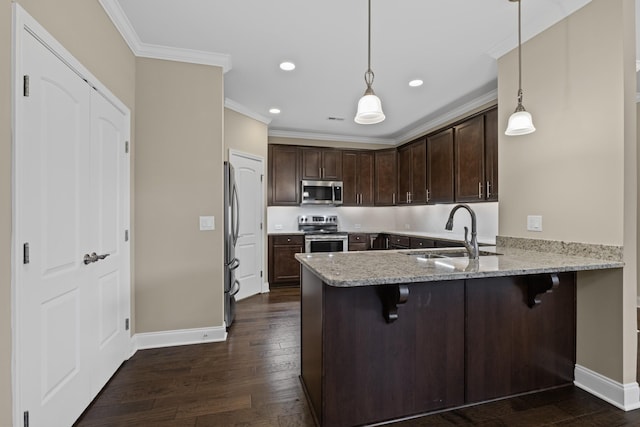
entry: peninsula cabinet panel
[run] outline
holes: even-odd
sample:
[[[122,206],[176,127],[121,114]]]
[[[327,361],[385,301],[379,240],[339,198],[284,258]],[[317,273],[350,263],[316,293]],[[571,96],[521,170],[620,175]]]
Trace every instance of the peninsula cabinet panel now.
[[[500,397],[572,383],[575,362],[576,294],[575,273],[558,274],[560,284],[550,292],[539,295],[540,303],[530,309],[526,303],[529,287],[548,283],[551,275],[539,275],[469,280],[466,287],[467,315],[466,354],[466,403],[478,402]]]
[[[342,176],[342,154],[341,150],[328,148],[317,148],[303,147],[299,149],[301,151],[302,179],[323,180],[341,180]]]
[[[427,203],[452,203],[454,200],[454,132],[452,127],[427,138]]]
[[[466,121],[454,127],[455,137],[455,198],[456,202],[472,202],[483,201],[485,198],[485,174],[484,167],[485,157],[484,148],[485,142],[484,115],[480,115]]]
[[[300,282],[300,264],[295,258],[295,254],[304,252],[304,236],[300,235],[268,235],[268,242],[269,280],[269,285],[274,287],[281,286],[297,286]]]
[[[348,206],[372,206],[374,197],[374,152],[343,151],[342,157],[343,205]]]
[[[268,145],[268,205],[299,205],[300,201],[299,193],[300,191],[300,180],[298,170],[299,149],[295,146],[277,145]]]
[[[498,124],[497,107],[485,113],[485,199],[488,201],[498,201]]]
[[[375,169],[374,204],[382,206],[396,205],[397,177],[397,152],[395,148],[393,149],[375,151]]]
[[[399,319],[392,323],[386,323],[381,312],[378,286],[355,288],[337,288],[323,285],[324,305],[323,328],[325,332],[323,355],[333,355],[323,359],[322,392],[324,406],[314,408],[321,419],[321,425],[335,427],[368,424],[464,404],[464,281],[409,284],[409,299],[399,310]]]

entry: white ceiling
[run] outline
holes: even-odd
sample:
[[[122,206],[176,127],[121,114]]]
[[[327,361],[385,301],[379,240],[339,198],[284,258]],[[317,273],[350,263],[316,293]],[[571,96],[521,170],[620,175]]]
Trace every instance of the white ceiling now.
[[[377,125],[357,125],[353,120],[358,100],[365,90],[364,73],[367,67],[367,0],[99,0],[136,54],[140,56],[178,58],[192,62],[215,64],[225,67],[224,87],[228,105],[268,122],[270,135],[391,143],[408,139],[448,118],[448,114],[460,113],[496,98],[497,74],[496,59],[517,45],[517,3],[504,0],[372,0],[372,68],[375,74],[373,88],[382,101],[387,120]],[[528,39],[591,1],[587,0],[522,0],[523,40]],[[297,67],[293,72],[282,72],[277,65],[285,60],[293,61]],[[425,81],[423,87],[411,88],[407,83],[416,77]],[[276,106],[283,111],[275,117],[267,111]],[[525,55],[523,83],[526,89],[526,59]],[[328,120],[338,116],[345,121]]]

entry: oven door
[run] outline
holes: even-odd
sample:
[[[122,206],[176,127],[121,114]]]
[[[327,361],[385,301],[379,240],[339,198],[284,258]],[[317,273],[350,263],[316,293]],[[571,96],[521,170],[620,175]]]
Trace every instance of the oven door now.
[[[322,252],[346,252],[348,249],[348,235],[322,234],[309,234],[305,236],[305,253]]]

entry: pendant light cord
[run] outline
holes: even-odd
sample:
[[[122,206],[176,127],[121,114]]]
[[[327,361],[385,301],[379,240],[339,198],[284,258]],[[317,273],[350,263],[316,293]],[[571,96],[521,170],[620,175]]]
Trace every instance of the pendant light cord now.
[[[370,73],[371,69],[371,0],[368,0],[368,70]]]
[[[518,104],[521,105],[522,101],[523,94],[522,87],[522,65],[521,42],[521,0],[517,0],[518,2],[518,61],[519,79],[518,100]]]

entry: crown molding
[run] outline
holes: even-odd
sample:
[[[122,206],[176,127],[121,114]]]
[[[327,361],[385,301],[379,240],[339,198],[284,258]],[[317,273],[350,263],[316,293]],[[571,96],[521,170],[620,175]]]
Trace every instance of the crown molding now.
[[[446,113],[424,123],[402,134],[395,139],[397,145],[398,144],[410,140],[425,134],[439,126],[457,119],[471,111],[489,103],[493,101],[497,101],[498,92],[496,88],[489,92],[474,99]]]
[[[396,145],[396,139],[369,137],[352,136],[320,133],[297,131],[271,129],[267,132],[269,137],[275,137],[316,140],[327,141],[340,142],[367,143],[389,145]]]
[[[547,10],[544,15],[537,19],[528,19],[522,26],[522,41],[523,43],[534,37],[567,17],[591,2],[593,0],[555,0],[558,3],[557,8]],[[486,52],[492,58],[497,59],[518,46],[517,32],[515,31],[511,35],[500,42]],[[526,11],[523,11],[523,17],[526,17]],[[513,21],[516,22],[515,16]]]
[[[271,123],[272,119],[261,115],[253,111],[241,104],[228,98],[225,98],[224,107],[263,123],[267,125]]]
[[[268,136],[272,137],[276,137],[317,140],[339,142],[372,143],[387,145],[397,145],[425,134],[439,126],[457,119],[471,111],[497,100],[498,91],[495,89],[474,99],[448,112],[418,126],[396,137],[392,138],[359,137],[353,136],[296,131],[272,129],[268,130]]]
[[[232,68],[231,55],[197,50],[176,48],[151,44],[143,43],[140,39],[132,25],[117,0],[99,0],[99,2],[114,25],[120,33],[132,52],[137,57],[141,57],[190,63],[204,65],[217,66],[222,68],[224,73],[228,72]]]

